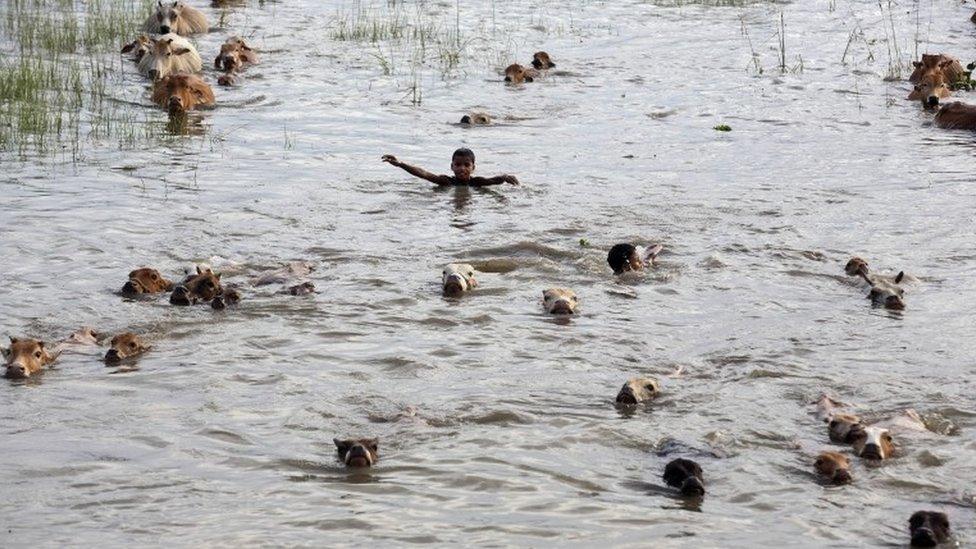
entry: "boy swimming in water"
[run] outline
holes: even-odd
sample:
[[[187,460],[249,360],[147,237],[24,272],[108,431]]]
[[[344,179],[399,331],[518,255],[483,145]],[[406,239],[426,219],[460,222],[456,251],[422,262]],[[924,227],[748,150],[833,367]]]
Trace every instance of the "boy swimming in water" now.
[[[659,244],[655,245],[649,249],[627,243],[614,245],[608,253],[607,260],[615,275],[619,275],[629,271],[641,271],[652,266],[658,254],[663,250],[663,246]]]
[[[401,168],[416,177],[424,179],[440,186],[480,186],[499,185],[505,183],[516,185],[520,183],[514,175],[503,175],[491,177],[472,176],[475,169],[475,154],[468,148],[459,148],[453,153],[451,165],[454,176],[432,174],[421,168],[402,163],[394,155],[383,155],[382,161]]]

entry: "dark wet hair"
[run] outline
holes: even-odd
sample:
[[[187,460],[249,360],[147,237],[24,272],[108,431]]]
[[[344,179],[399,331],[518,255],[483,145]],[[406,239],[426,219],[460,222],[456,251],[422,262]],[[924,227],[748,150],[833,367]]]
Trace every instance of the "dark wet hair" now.
[[[470,159],[473,164],[475,161],[475,155],[471,149],[465,148],[460,148],[453,152],[452,161],[457,158],[465,158]]]
[[[629,263],[631,255],[636,251],[635,245],[627,244],[615,244],[610,250],[608,254],[607,261],[615,274],[621,274],[624,270],[625,265]]]

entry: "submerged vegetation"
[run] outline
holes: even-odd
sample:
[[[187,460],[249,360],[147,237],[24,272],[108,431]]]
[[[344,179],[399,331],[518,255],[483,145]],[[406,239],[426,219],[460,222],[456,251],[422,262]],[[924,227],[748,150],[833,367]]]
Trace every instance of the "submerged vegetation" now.
[[[137,110],[130,104],[112,97],[111,90],[124,73],[123,61],[118,54],[119,45],[134,34],[145,19],[153,0],[8,0],[0,9],[0,152],[15,152],[23,158],[33,152],[63,151],[76,158],[83,140],[117,139],[120,146],[130,145],[137,141]]]

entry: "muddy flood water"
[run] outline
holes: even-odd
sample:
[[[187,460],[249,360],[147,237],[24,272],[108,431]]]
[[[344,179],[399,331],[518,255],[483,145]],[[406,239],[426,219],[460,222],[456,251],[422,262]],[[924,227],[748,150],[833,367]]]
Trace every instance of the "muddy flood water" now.
[[[143,334],[153,348],[133,365],[106,368],[103,348],[64,353],[51,369],[26,381],[0,380],[0,546],[300,546],[437,544],[488,546],[825,547],[908,546],[907,517],[924,508],[948,513],[958,546],[976,540],[976,377],[973,133],[939,129],[908,95],[911,61],[925,51],[976,60],[974,8],[955,1],[623,1],[364,2],[250,0],[224,10],[198,2],[213,30],[194,38],[213,84],[212,60],[224,38],[239,33],[261,53],[236,88],[215,88],[218,104],[175,130],[130,62],[115,58],[105,94],[129,113],[136,141],[89,137],[82,123],[78,147],[0,152],[0,334],[57,341],[81,326]],[[873,466],[830,440],[811,403],[825,391],[872,420],[915,408],[929,430],[896,437],[896,457]],[[115,293],[134,267],[154,266],[173,279],[199,261],[210,263],[245,296],[238,308],[174,307],[166,300],[125,300]],[[384,153],[439,173],[449,173],[451,152],[462,145],[475,150],[478,175],[517,174],[522,186],[440,189],[379,161]],[[874,307],[843,265],[856,254],[881,272],[913,274],[902,313]],[[658,265],[643,277],[614,280],[605,257],[616,242],[664,243]],[[312,261],[315,295],[292,297],[247,281],[292,260]],[[661,470],[675,456],[700,462],[708,492],[700,502],[681,499],[663,484]],[[348,470],[336,458],[333,437],[378,436],[380,459],[370,470]],[[812,472],[813,457],[828,448],[851,456],[853,484],[825,487]],[[655,376],[663,393],[647,407],[618,411],[612,401],[625,379]],[[440,295],[440,269],[454,260],[474,264],[481,285],[459,300]],[[547,50],[558,66],[532,84],[505,86],[501,70]],[[566,321],[543,314],[540,292],[550,286],[570,286],[580,297],[579,315]],[[471,110],[489,112],[496,124],[468,129],[455,123]]]

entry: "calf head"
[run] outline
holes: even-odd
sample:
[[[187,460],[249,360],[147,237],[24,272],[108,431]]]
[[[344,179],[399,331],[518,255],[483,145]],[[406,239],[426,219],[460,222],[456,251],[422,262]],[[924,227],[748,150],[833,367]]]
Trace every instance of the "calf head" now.
[[[868,265],[866,261],[859,257],[852,257],[845,267],[845,273],[850,276],[859,276],[862,272],[866,275],[868,272]]]
[[[171,3],[158,0],[153,14],[160,33],[165,34],[172,32],[183,35],[194,32],[204,32],[207,26],[206,20],[202,13],[185,4],[182,0],[178,0]]]
[[[575,315],[578,302],[578,297],[572,290],[564,288],[551,288],[543,291],[543,305],[546,312],[550,314],[563,315]]]
[[[130,332],[126,332],[113,337],[110,344],[110,348],[106,353],[104,359],[107,365],[114,365],[126,360],[138,356],[150,349],[139,336]]]
[[[175,305],[191,305],[200,302],[210,302],[223,293],[219,274],[214,274],[212,270],[197,267],[197,274],[189,276],[179,285],[175,287],[169,301]]]
[[[921,101],[924,107],[929,108],[934,108],[940,105],[940,100],[949,97],[951,94],[949,86],[949,81],[945,74],[942,70],[932,70],[923,74],[910,93],[907,99]]]
[[[884,460],[890,458],[894,451],[893,437],[887,429],[875,427],[866,427],[854,435],[852,442],[856,455],[864,459],[873,460]]]
[[[221,295],[214,298],[211,302],[211,307],[216,310],[221,310],[231,306],[237,305],[241,300],[241,294],[235,289],[224,289]]]
[[[127,296],[134,296],[142,294],[152,294],[171,290],[173,286],[172,282],[165,279],[157,270],[150,268],[142,268],[131,271],[128,276],[129,280],[123,286],[121,290],[122,295]]]
[[[145,34],[141,34],[133,41],[123,46],[120,53],[129,54],[132,59],[137,62],[154,47],[153,43],[149,36]]]
[[[625,383],[616,396],[616,404],[621,406],[634,405],[648,401],[656,397],[660,392],[660,386],[656,380],[648,378],[632,378]]]
[[[950,83],[956,81],[965,73],[961,63],[956,59],[950,56],[943,54],[922,54],[921,61],[913,62],[914,69],[909,79],[910,82],[917,83],[921,78],[925,74],[932,71],[939,71],[943,72]]]
[[[899,272],[893,281],[894,282],[882,279],[871,279],[865,276],[865,278],[871,286],[869,297],[876,304],[884,307],[888,309],[899,310],[905,310],[904,295],[904,289],[899,285],[904,278],[904,272]]]
[[[910,517],[909,524],[909,530],[911,538],[911,545],[915,547],[933,547],[946,541],[950,535],[950,525],[948,517],[945,513],[932,511],[917,511]]]
[[[475,278],[475,269],[469,264],[449,264],[444,269],[442,273],[442,288],[445,296],[458,296],[472,289],[477,286],[477,281]]]
[[[89,327],[84,327],[75,331],[66,339],[66,343],[84,345],[98,345],[99,335],[96,331]]]
[[[492,122],[488,114],[482,113],[473,113],[471,114],[467,114],[462,117],[460,121],[461,124],[476,125],[488,125]]]
[[[180,44],[174,44],[174,39],[171,37],[164,37],[152,40],[151,52],[153,56],[148,71],[149,78],[154,81],[158,80],[166,76],[172,63],[170,58],[190,54],[192,50]]]
[[[542,51],[534,53],[533,57],[532,64],[534,68],[539,70],[543,70],[555,67],[555,63],[551,61],[550,57],[547,52]]]
[[[350,439],[344,440],[334,439],[333,441],[337,448],[338,456],[341,461],[347,466],[352,467],[371,467],[378,459],[378,441],[375,437],[370,439]]]
[[[516,84],[527,82],[533,82],[533,78],[526,68],[521,65],[516,63],[508,66],[504,72],[505,76],[504,81],[509,83]]]
[[[699,497],[703,496],[705,493],[702,469],[696,462],[682,458],[677,458],[666,465],[663,478],[667,485],[679,489],[682,495],[686,496]]]
[[[40,371],[57,357],[49,353],[43,341],[31,339],[18,339],[11,337],[9,349],[0,349],[5,360],[5,377],[12,379],[20,379],[27,378]]]
[[[247,45],[243,39],[235,36],[228,39],[221,47],[220,52],[215,59],[214,65],[217,70],[221,70],[225,72],[233,72],[242,68],[246,63],[253,62],[254,55],[252,49]]]
[[[208,105],[213,103],[215,99],[211,87],[198,76],[185,73],[176,73],[165,76],[155,83],[153,91],[153,101],[159,105],[166,108],[172,114],[178,114],[195,109],[199,105]]]
[[[608,254],[607,261],[611,268],[615,274],[621,274],[627,271],[638,271],[643,269],[643,262],[636,247],[631,244],[616,244],[610,250]]]
[[[831,416],[828,421],[829,436],[831,441],[846,444],[853,444],[854,440],[864,431],[864,427],[859,417],[849,414],[839,413]]]
[[[833,484],[845,484],[852,481],[852,477],[850,473],[850,466],[848,458],[843,454],[836,452],[823,452],[815,459],[814,468],[817,474],[825,480]]]

